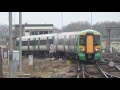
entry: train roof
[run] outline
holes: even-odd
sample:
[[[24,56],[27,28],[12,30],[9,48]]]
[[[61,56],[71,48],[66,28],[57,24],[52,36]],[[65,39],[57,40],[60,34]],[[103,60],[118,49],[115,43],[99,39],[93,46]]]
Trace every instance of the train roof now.
[[[90,29],[86,29],[88,30],[77,31],[73,32],[64,32],[57,35],[67,35],[78,34],[90,32],[93,32],[98,34],[101,35],[98,31]]]
[[[100,35],[101,35],[100,32],[96,31],[97,30],[88,29],[87,30],[83,30],[79,32],[81,33],[92,32],[96,33]]]
[[[37,38],[41,37],[52,36],[57,35],[57,33],[52,33],[54,34],[48,34],[38,35],[26,36],[22,36],[22,39],[33,38]],[[20,37],[16,38],[19,39],[19,38]]]
[[[65,34],[69,35],[76,34],[79,32],[78,31],[74,32],[64,32],[57,35],[67,35]]]
[[[61,33],[57,34],[59,33],[46,34],[38,35],[26,36],[22,36],[22,39],[32,38],[36,38],[49,36],[60,35],[69,35],[76,34],[80,34],[88,32],[93,32],[98,34],[101,35],[98,31],[90,29],[86,29],[88,30],[77,31],[73,32],[65,32]],[[16,38],[19,39],[19,38],[20,37]]]

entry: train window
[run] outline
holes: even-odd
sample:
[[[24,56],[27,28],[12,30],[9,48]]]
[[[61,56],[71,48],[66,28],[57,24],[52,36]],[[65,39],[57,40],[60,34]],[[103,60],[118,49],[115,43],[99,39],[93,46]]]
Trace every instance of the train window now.
[[[34,31],[31,31],[31,35],[34,35]]]
[[[100,45],[100,36],[96,35],[95,37],[94,35],[94,45]]]
[[[69,36],[66,36],[65,41],[65,45],[69,45]]]
[[[30,31],[26,31],[24,32],[28,32]]]
[[[57,44],[58,40],[57,42],[57,36],[55,36],[54,40],[54,44],[58,45]]]
[[[40,40],[40,45],[46,45],[46,40]]]
[[[19,46],[19,41],[17,41],[16,44],[16,46]]]
[[[49,39],[48,42],[49,44],[53,44],[53,39]]]
[[[30,41],[30,46],[35,45],[35,41]]]
[[[35,45],[38,45],[38,40],[36,40],[35,43]]]
[[[48,34],[48,31],[44,31],[44,34]]]
[[[85,36],[80,36],[80,43],[79,41],[80,45],[85,45],[85,39],[86,41]]]
[[[64,39],[58,39],[58,45],[63,45],[64,43]]]
[[[39,31],[39,35],[44,33],[43,32],[43,31]]]
[[[27,46],[28,45],[28,41],[22,41],[22,46]]]
[[[35,31],[35,35],[38,35],[38,31]]]
[[[76,42],[75,39],[76,38],[70,38],[70,44],[71,46],[75,46],[76,43],[74,42]]]

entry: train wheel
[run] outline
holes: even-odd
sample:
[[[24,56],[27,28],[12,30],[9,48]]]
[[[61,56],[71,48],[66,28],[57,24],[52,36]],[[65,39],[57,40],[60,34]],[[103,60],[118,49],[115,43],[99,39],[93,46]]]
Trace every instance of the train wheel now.
[[[55,53],[51,53],[50,55],[50,59],[53,60],[55,59],[54,54]]]
[[[47,60],[49,60],[49,55],[46,51],[44,54],[44,58]]]
[[[97,63],[97,61],[94,61],[94,63]]]

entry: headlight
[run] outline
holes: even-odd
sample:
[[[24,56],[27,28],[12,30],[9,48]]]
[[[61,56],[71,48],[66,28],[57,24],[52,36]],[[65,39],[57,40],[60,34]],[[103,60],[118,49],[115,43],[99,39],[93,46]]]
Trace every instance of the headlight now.
[[[99,48],[96,48],[95,51],[96,52],[100,50]]]
[[[85,52],[85,49],[83,48],[80,49],[82,50],[80,51]]]

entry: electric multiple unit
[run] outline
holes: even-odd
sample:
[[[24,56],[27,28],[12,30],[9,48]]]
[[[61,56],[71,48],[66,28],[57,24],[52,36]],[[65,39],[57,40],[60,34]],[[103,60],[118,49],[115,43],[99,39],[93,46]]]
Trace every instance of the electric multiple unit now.
[[[102,51],[101,35],[98,31],[92,30],[88,29],[90,30],[86,30],[74,32],[65,32],[58,34],[59,33],[49,34],[41,35],[27,36],[23,36],[22,39],[22,54],[24,55],[28,55],[33,54],[34,56],[45,57],[65,58],[68,59],[76,59],[84,61],[89,60],[96,61],[100,60],[101,51]],[[19,38],[17,38],[16,46],[18,50],[19,48]]]

